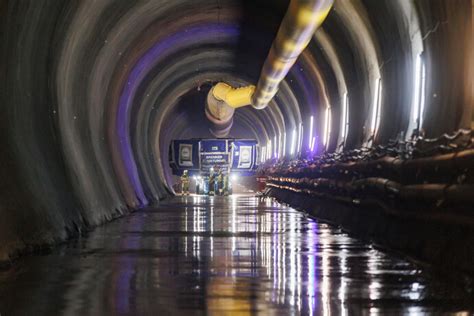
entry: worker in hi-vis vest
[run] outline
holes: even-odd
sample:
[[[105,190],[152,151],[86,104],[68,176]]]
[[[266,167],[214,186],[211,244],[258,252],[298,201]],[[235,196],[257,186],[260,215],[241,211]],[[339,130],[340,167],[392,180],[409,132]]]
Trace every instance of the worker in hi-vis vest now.
[[[181,177],[181,181],[182,195],[189,195],[189,186],[190,178],[189,180],[188,170],[184,170],[183,174]]]
[[[211,196],[215,194],[215,174],[213,168],[211,168],[209,178],[209,195],[211,195]]]

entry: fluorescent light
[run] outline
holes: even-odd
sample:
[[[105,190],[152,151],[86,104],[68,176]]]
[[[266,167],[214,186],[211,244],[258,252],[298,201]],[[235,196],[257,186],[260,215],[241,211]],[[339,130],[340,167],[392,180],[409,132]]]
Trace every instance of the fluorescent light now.
[[[323,136],[323,144],[327,147],[329,144],[330,137],[331,123],[331,108],[329,107],[327,107],[325,113],[324,131]]]
[[[419,119],[420,104],[421,76],[421,71],[422,66],[421,61],[421,57],[422,56],[418,55],[415,62],[414,79],[414,89],[413,93],[412,110],[412,122],[416,125],[414,125],[416,129],[417,120]]]
[[[425,103],[425,94],[426,74],[426,69],[424,64],[422,61],[422,65],[421,84],[420,92],[421,96],[420,101],[419,120],[419,128],[421,129],[423,125],[423,118]]]
[[[293,131],[290,150],[290,155],[294,155],[296,148],[297,135],[297,131],[295,127],[293,130]]]
[[[422,128],[423,122],[423,116],[425,104],[425,93],[426,75],[426,71],[424,63],[420,53],[416,58],[414,70],[414,81],[413,96],[411,108],[410,119],[406,135],[406,139],[411,138],[414,130],[418,130]]]
[[[345,100],[346,110],[345,117],[346,127],[344,135],[344,139],[346,140],[348,135],[350,122],[349,119],[349,100],[348,95],[349,94],[345,93]]]
[[[285,131],[283,134],[283,145],[282,156],[286,156],[286,144],[287,142],[286,143],[287,136]]]
[[[382,88],[381,80],[382,79],[378,78],[375,85],[374,102],[372,110],[371,132],[372,136],[374,136],[377,134],[379,125],[380,123],[381,94]]]
[[[300,153],[302,149],[303,141],[303,135],[304,137],[303,129],[303,125],[304,124],[300,123],[299,134],[298,149],[298,153]]]
[[[324,124],[323,139],[323,144],[326,145],[327,136],[328,122],[329,109],[327,108],[326,107],[325,114]]]
[[[271,159],[272,157],[272,141],[270,140],[268,140],[267,145],[267,156],[266,154],[267,159]]]
[[[278,158],[278,146],[277,137],[275,134],[274,139],[274,143],[273,141],[274,147],[274,151],[273,149],[274,153],[273,158]]]
[[[297,133],[298,132],[297,136],[297,140],[295,148],[296,153],[300,152],[299,151],[299,147],[301,139],[301,127],[299,123],[297,129]]]
[[[308,147],[311,151],[313,139],[313,125],[314,117],[312,116],[311,115],[310,119],[309,136],[308,143]]]
[[[342,111],[341,133],[342,144],[343,143],[344,145],[347,137],[347,133],[349,128],[349,121],[348,102],[348,97],[347,93],[348,92],[344,93]]]
[[[296,153],[299,153],[301,150],[303,138],[303,128],[302,123],[299,123],[297,129],[298,127],[297,136],[297,140],[295,140],[295,149]],[[296,132],[296,129],[295,130]]]
[[[377,117],[375,130],[375,134],[377,133],[379,128],[381,116],[381,110],[382,92],[382,86],[381,79],[379,79],[378,96],[378,102]]]
[[[265,162],[266,158],[266,148],[264,145],[261,149],[261,162]]]
[[[284,150],[282,138],[282,133],[279,133],[279,140],[278,147],[279,149],[278,154],[278,158],[284,156]]]
[[[331,108],[329,108],[329,119],[328,124],[327,141],[327,145],[329,146],[330,137],[331,137],[332,120],[332,115]]]
[[[316,137],[313,137],[311,142],[310,149],[312,151],[314,151],[315,141],[316,141]]]

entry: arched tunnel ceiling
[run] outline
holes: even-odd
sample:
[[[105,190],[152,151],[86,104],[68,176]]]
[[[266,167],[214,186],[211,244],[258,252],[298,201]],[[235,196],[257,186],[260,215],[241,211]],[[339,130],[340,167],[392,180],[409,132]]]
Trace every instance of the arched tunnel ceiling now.
[[[23,225],[36,225],[23,240],[64,238],[70,229],[86,224],[96,224],[132,208],[154,202],[169,194],[168,145],[172,138],[211,137],[204,113],[204,99],[213,83],[224,81],[243,84],[255,84],[273,39],[288,5],[288,1],[213,0],[87,1],[0,1],[2,56],[1,70],[4,87],[1,92],[2,160],[4,166],[1,203],[8,227],[0,230],[0,239],[10,241],[4,249],[17,247],[17,228]],[[327,19],[281,85],[277,95],[266,109],[259,111],[249,108],[237,109],[230,136],[256,138],[262,146],[275,137],[288,136],[302,124],[304,132],[308,129],[310,116],[314,117],[318,148],[331,151],[362,146],[373,139],[380,143],[412,130],[417,57],[422,56],[426,71],[424,122],[422,126],[428,135],[433,136],[472,124],[472,2],[467,0],[436,1],[426,0],[337,0]],[[327,144],[323,139],[327,108],[332,117]],[[378,81],[380,80],[380,112],[375,113]],[[25,219],[31,216],[44,217],[41,226]],[[303,133],[303,152],[312,141]],[[347,104],[347,121],[344,116],[344,104]],[[292,145],[287,140],[285,151]]]

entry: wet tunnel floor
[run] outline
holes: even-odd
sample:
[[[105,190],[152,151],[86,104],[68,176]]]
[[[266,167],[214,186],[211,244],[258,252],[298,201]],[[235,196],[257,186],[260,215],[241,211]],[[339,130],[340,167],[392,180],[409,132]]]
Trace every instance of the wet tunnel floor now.
[[[262,314],[314,314],[318,315],[419,314],[435,312],[472,312],[473,297],[461,287],[439,279],[411,263],[376,249],[365,243],[352,238],[335,227],[319,222],[298,211],[269,199],[260,199],[250,196],[214,197],[175,197],[162,203],[159,207],[143,210],[95,229],[86,236],[56,248],[49,254],[25,257],[8,270],[0,271],[0,315],[115,315]]]

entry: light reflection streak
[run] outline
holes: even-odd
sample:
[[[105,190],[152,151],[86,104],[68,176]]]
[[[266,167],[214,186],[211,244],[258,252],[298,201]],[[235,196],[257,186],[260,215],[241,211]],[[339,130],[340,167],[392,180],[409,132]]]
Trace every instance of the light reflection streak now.
[[[214,239],[212,235],[214,231],[214,208],[212,205],[210,208],[210,230],[211,234],[210,241],[210,253],[211,259],[214,255]]]
[[[369,292],[369,296],[371,300],[377,300],[380,296],[380,291],[381,285],[378,281],[377,275],[378,273],[379,254],[376,250],[372,249],[369,254],[369,257],[367,263],[368,271],[370,279]]]
[[[209,208],[209,198],[205,198],[206,205],[182,207],[175,209],[165,205],[165,212],[137,213],[123,221],[118,221],[106,229],[99,228],[88,237],[87,244],[81,242],[76,249],[65,249],[66,255],[71,251],[74,256],[65,262],[66,269],[53,276],[55,281],[70,271],[79,271],[66,280],[64,300],[70,303],[62,314],[97,314],[98,306],[106,301],[104,313],[147,314],[151,311],[169,307],[170,314],[184,314],[192,309],[198,313],[217,314],[231,313],[277,315],[320,315],[415,314],[436,312],[440,307],[452,308],[452,303],[467,302],[471,293],[463,294],[457,287],[445,286],[436,295],[431,294],[440,284],[430,285],[424,274],[408,262],[388,256],[370,248],[364,243],[347,237],[329,226],[309,220],[293,209],[276,204],[271,200],[260,200],[257,206],[251,198],[238,198],[236,215],[237,241],[237,253],[231,254],[232,209],[230,199],[215,197],[213,212]],[[59,256],[53,256],[40,271],[54,272]],[[138,230],[159,232],[158,237],[153,234],[137,235]],[[215,247],[210,253],[210,237],[215,239]],[[458,309],[458,315],[469,314],[469,310]],[[94,249],[94,253],[82,255],[87,249]],[[43,282],[36,286],[44,293]],[[89,306],[83,306],[84,298],[88,298]],[[207,234],[213,225],[214,236]],[[112,234],[103,235],[110,229]],[[178,198],[180,204],[186,199]]]
[[[282,282],[281,294],[280,299],[281,303],[285,303],[285,289],[287,288],[287,284],[286,269],[285,270],[286,264],[285,260],[286,256],[286,238],[281,238],[285,235],[280,234],[280,244],[279,242],[280,248],[280,253],[281,253],[279,262],[280,268],[280,277],[283,279]],[[284,214],[280,214],[279,228],[278,231],[281,232],[284,230],[284,226],[283,226],[285,222],[283,218],[284,218]]]
[[[300,242],[301,230],[301,225],[300,227],[301,221],[299,220],[300,214],[294,213],[293,219],[295,222],[296,232],[294,241],[295,245],[296,253],[295,251],[296,259],[296,275],[295,275],[297,287],[296,299],[296,303],[298,310],[301,310],[302,300],[302,288],[303,284],[301,264],[301,246]]]
[[[322,278],[321,283],[321,299],[323,315],[331,315],[330,297],[329,272],[330,267],[329,266],[329,255],[330,257],[329,248],[329,237],[327,229],[323,229],[320,234],[321,252],[321,274]]]
[[[317,241],[315,237],[317,236],[317,225],[312,221],[308,224],[309,232],[307,237],[308,257],[308,282],[307,291],[309,314],[313,316],[315,306],[316,286],[316,257],[317,247],[316,245]]]
[[[289,252],[290,266],[289,276],[290,290],[291,295],[290,298],[290,305],[294,305],[295,296],[296,280],[296,271],[295,256],[296,258],[295,249],[296,246],[295,241],[295,230],[296,228],[294,218],[294,214],[290,214],[289,217],[290,228],[289,233],[289,245],[290,245],[289,249],[290,253]]]
[[[185,226],[185,232],[186,232],[190,231],[188,229],[189,216],[188,218],[188,209],[186,206],[185,211],[185,220],[184,218]],[[186,234],[184,242],[185,251],[185,255],[187,258],[188,254],[188,239],[187,234]]]
[[[235,233],[237,233],[237,227],[236,229],[237,222],[236,218],[237,202],[237,198],[234,196],[233,195],[231,201],[232,205],[232,217],[231,222],[232,228],[231,232],[233,233],[232,240],[232,252],[233,254],[236,250],[236,238]]]
[[[347,264],[347,250],[341,248],[341,252],[339,257],[340,259],[340,269],[341,273],[340,284],[339,292],[340,306],[340,311],[341,315],[348,315],[347,309],[346,308],[345,303],[347,288],[347,279],[346,275],[348,271]]]
[[[191,237],[193,246],[192,257],[199,259],[199,264],[193,268],[193,273],[199,275],[201,271],[201,262],[208,266],[219,275],[212,282],[214,287],[235,291],[239,291],[239,295],[254,297],[250,289],[244,285],[251,278],[258,278],[261,283],[257,287],[263,287],[265,292],[256,295],[264,298],[265,303],[288,307],[291,313],[331,315],[335,314],[348,315],[348,291],[352,284],[348,275],[351,271],[348,261],[350,250],[346,245],[351,243],[350,238],[343,235],[334,236],[330,227],[303,218],[302,214],[288,207],[283,207],[269,198],[257,202],[241,197],[230,197],[230,208],[222,208],[222,200],[218,197],[213,198],[212,207],[207,211],[198,207],[193,208],[192,224],[185,223],[185,229],[192,225],[194,232],[202,232],[206,229],[211,232],[229,231],[229,237],[220,237],[200,235]],[[379,277],[381,253],[372,249],[367,252],[365,272],[368,276],[368,283],[361,291],[368,294],[368,299],[374,300],[380,299],[382,284]],[[416,301],[420,296],[422,286],[415,282],[408,289],[405,296]],[[371,314],[379,313],[381,309],[370,309]],[[256,233],[241,236],[240,233]],[[334,249],[336,244],[338,248],[336,253]],[[189,217],[186,209],[185,218]]]
[[[282,279],[279,277],[278,260],[278,242],[279,234],[277,234],[278,228],[278,215],[275,211],[272,214],[273,217],[272,224],[272,247],[273,269],[273,282],[274,286],[273,287],[277,289],[277,293],[281,287],[280,280]]]

